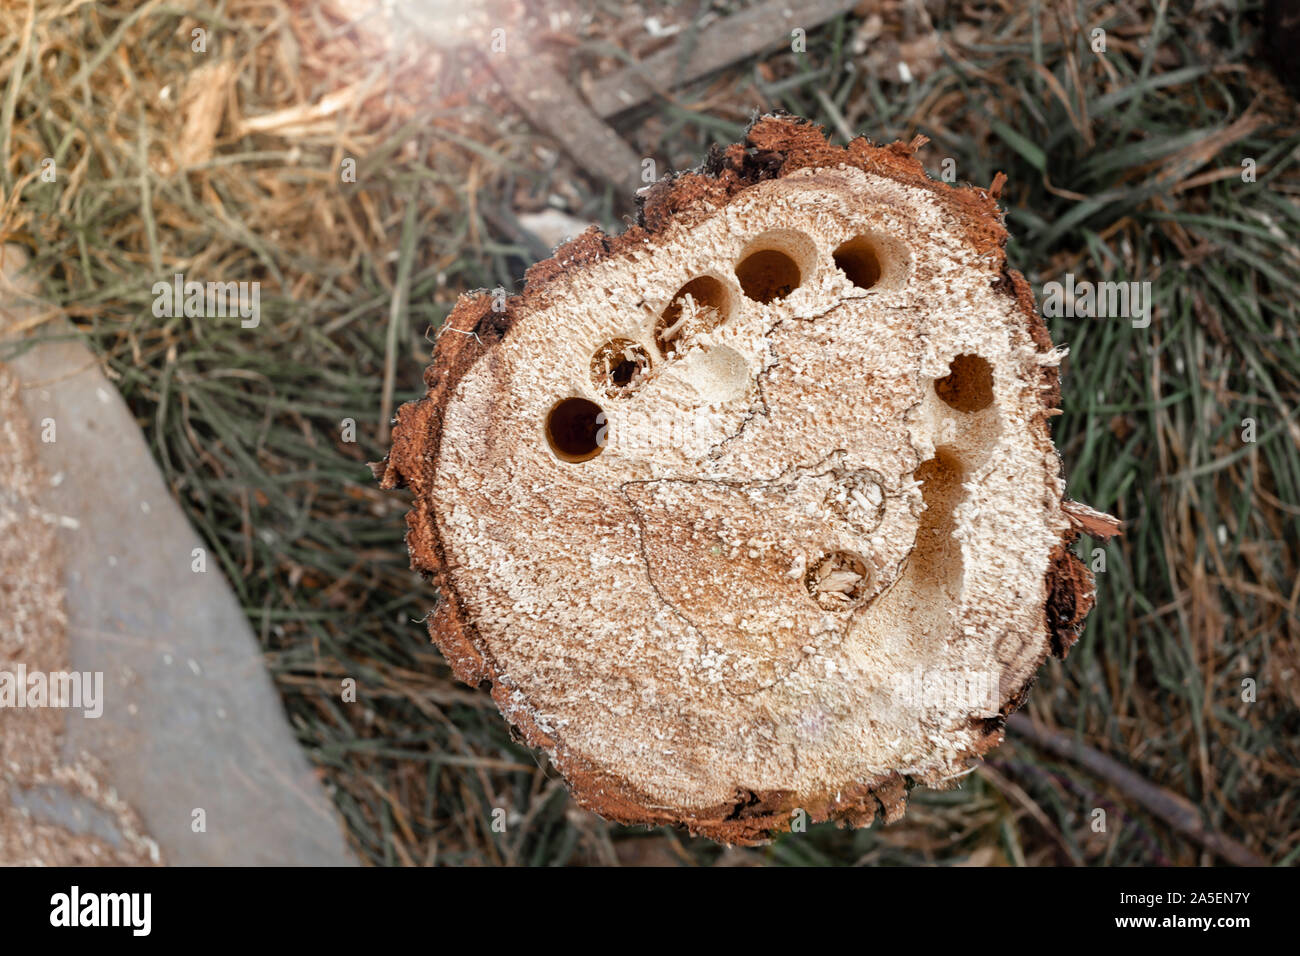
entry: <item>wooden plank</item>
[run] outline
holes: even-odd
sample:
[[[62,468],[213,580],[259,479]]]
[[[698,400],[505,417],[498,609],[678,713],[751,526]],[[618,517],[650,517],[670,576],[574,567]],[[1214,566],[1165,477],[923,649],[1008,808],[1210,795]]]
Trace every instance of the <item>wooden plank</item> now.
[[[561,76],[534,55],[508,57],[488,56],[487,62],[506,94],[525,114],[535,127],[551,135],[584,170],[614,186],[617,196],[630,196],[640,185],[641,159],[613,129],[597,116]]]
[[[710,24],[693,37],[684,37],[675,45],[652,55],[636,65],[622,69],[597,81],[592,87],[588,101],[596,114],[607,118],[645,102],[657,94],[697,79],[748,57],[792,42],[791,32],[796,28],[809,30],[854,8],[861,0],[809,0],[800,4],[789,0],[772,0]],[[694,40],[694,45],[685,63],[681,62],[681,45]]]

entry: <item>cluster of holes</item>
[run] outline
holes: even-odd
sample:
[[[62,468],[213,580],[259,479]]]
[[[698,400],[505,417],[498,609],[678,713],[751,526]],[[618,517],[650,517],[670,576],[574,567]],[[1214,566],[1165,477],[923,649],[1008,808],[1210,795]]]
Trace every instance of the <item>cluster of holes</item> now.
[[[736,267],[736,276],[745,295],[754,301],[767,303],[784,299],[800,286],[804,278],[799,263],[786,250],[774,247],[780,242],[774,238],[772,245],[761,246],[743,257]],[[859,235],[842,242],[831,255],[835,265],[856,287],[870,289],[879,283],[884,272],[878,247],[875,241],[865,235]]]
[[[993,366],[983,357],[973,354],[960,354],[953,359],[947,375],[935,381],[935,389],[940,399],[957,411],[969,413],[980,411],[993,403]]]
[[[833,551],[823,556],[810,566],[805,576],[805,586],[821,608],[828,610],[847,610],[860,603],[866,595],[870,576],[868,567],[862,556],[846,551]]]
[[[712,275],[694,277],[677,291],[657,321],[652,336],[662,358],[671,358],[688,336],[708,332],[726,322],[732,313],[731,293],[724,283]],[[801,234],[790,232],[789,237],[778,234],[758,238],[735,265],[735,276],[743,294],[754,302],[771,303],[788,297],[804,282],[803,268],[789,252],[776,246],[808,242]],[[557,403],[547,415],[546,438],[559,458],[573,462],[589,461],[602,451],[605,419],[601,406],[586,399],[570,398]],[[646,380],[652,367],[651,355],[640,345],[628,338],[615,338],[598,347],[591,360],[591,379],[598,391],[612,398],[626,398]],[[856,236],[840,244],[833,253],[834,264],[858,287],[868,289],[880,282],[882,267],[876,245],[867,236]]]

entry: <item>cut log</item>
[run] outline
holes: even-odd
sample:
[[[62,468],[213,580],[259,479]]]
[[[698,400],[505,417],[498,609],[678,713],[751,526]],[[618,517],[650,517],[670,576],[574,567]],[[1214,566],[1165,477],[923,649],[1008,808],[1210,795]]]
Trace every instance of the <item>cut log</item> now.
[[[1082,525],[1112,528],[1104,516],[1064,507],[1061,467],[1047,424],[1057,409],[1059,360],[1025,279],[1005,266],[1003,221],[991,192],[930,181],[906,144],[829,146],[819,127],[790,117],[761,117],[740,144],[714,151],[697,171],[658,183],[642,196],[639,222],[615,238],[591,229],[528,271],[525,293],[501,302],[486,294],[463,296],[439,335],[426,398],[400,409],[389,458],[375,469],[385,487],[411,488],[408,541],[413,563],[442,593],[430,632],[461,680],[489,684],[503,715],[556,764],[580,804],[622,823],[675,824],[726,843],[756,844],[800,821],[899,819],[911,785],[950,786],[998,741],[1048,653],[1068,651],[1093,600],[1091,574],[1067,548]]]

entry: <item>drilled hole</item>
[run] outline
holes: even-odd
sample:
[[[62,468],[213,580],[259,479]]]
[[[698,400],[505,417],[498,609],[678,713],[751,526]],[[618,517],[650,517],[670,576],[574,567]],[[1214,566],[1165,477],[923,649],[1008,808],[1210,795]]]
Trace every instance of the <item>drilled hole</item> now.
[[[619,338],[607,342],[594,353],[591,364],[592,383],[611,396],[620,397],[628,395],[642,384],[650,368],[650,357],[644,348],[632,340]]]
[[[584,398],[572,397],[558,402],[549,413],[546,426],[547,439],[554,453],[563,460],[571,462],[580,462],[592,459],[603,450],[607,430],[605,414],[599,405]]]
[[[726,321],[729,313],[730,296],[725,285],[713,276],[700,276],[690,281],[677,291],[657,322],[655,330],[655,340],[662,354],[668,355],[677,350],[678,345],[688,336],[709,331]]]
[[[859,555],[844,551],[835,551],[825,555],[810,567],[805,577],[805,583],[809,592],[821,607],[828,610],[846,610],[861,602],[867,591],[869,583],[869,571],[865,562]]]
[[[920,482],[925,509],[921,515],[910,561],[918,580],[943,591],[954,601],[960,592],[963,573],[963,562],[960,544],[954,537],[957,525],[955,512],[964,495],[965,468],[950,446],[937,447],[934,457],[924,462],[915,470],[914,477]]]
[[[961,412],[977,412],[987,407],[993,403],[993,370],[991,364],[981,356],[970,354],[961,354],[954,359],[949,368],[949,374],[935,382],[935,389],[940,398],[951,407]]]
[[[802,279],[800,267],[790,255],[775,249],[760,249],[743,258],[736,268],[736,276],[747,298],[763,303],[767,303],[785,298],[798,288]]]
[[[872,242],[865,237],[859,236],[846,241],[836,248],[833,254],[834,263],[850,280],[857,287],[867,289],[873,287],[880,279],[882,270],[878,254]]]

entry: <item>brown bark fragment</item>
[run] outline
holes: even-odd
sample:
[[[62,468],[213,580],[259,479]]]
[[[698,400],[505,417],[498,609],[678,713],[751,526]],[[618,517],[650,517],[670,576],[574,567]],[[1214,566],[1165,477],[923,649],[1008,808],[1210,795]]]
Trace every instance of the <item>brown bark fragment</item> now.
[[[1063,660],[1081,635],[1085,620],[1095,601],[1094,581],[1091,573],[1077,556],[1062,546],[1054,553],[1048,574],[1049,594],[1045,613],[1051,639],[1052,654]]]

